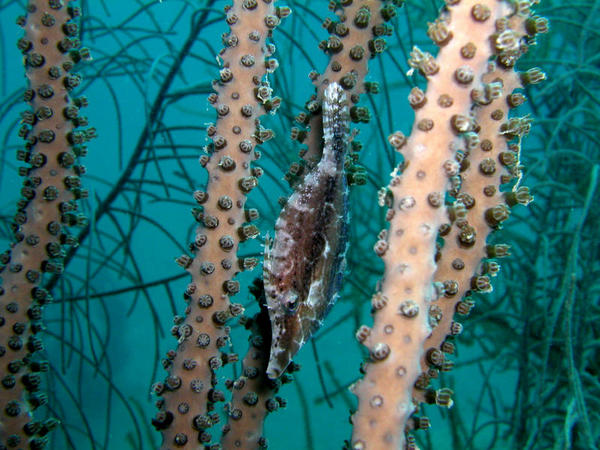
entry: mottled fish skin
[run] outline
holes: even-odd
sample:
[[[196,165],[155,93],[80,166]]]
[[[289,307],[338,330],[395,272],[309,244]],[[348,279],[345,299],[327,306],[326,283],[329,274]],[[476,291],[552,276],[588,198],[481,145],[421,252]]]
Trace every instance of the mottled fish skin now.
[[[349,144],[348,108],[344,91],[337,83],[331,83],[325,88],[323,106],[323,131],[324,147],[321,160],[307,175],[289,199],[275,225],[275,238],[271,241],[267,235],[265,248],[264,277],[265,291],[272,331],[272,341],[267,374],[272,380],[279,377],[302,346],[321,326],[325,317],[335,302],[340,289],[345,263],[348,229],[348,191],[344,166],[345,153]]]

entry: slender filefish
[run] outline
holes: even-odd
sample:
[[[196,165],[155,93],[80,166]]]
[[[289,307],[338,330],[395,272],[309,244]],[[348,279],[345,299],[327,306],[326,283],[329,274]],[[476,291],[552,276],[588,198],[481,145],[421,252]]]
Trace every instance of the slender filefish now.
[[[345,266],[345,256],[348,238],[348,189],[344,167],[345,157],[349,142],[349,116],[346,95],[338,83],[331,83],[325,88],[322,108],[324,145],[320,161],[306,176],[288,200],[275,225],[275,239],[266,238],[263,276],[267,306],[272,330],[272,339],[267,375],[273,379],[278,378],[285,370],[297,352],[322,325],[325,317],[337,299]]]

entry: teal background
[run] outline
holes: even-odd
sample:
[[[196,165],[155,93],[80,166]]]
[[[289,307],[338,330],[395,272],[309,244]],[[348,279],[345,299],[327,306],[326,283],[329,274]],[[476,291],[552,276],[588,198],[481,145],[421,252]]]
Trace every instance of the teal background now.
[[[48,415],[60,418],[62,425],[53,435],[51,449],[157,449],[160,439],[149,423],[155,411],[150,386],[165,376],[159,360],[177,343],[170,335],[173,315],[184,311],[182,295],[189,277],[172,261],[184,252],[194,228],[191,193],[205,184],[207,175],[196,161],[207,143],[205,126],[216,117],[206,98],[218,73],[217,56],[226,27],[222,12],[225,2],[187,1],[98,0],[83,2],[82,40],[94,57],[79,69],[85,77],[80,90],[91,103],[85,112],[99,136],[89,144],[84,183],[91,195],[82,207],[90,217],[111,190],[130,160],[173,58],[187,38],[194,12],[207,7],[206,24],[161,102],[160,113],[130,179],[84,241],[54,292],[55,303],[45,309],[45,350],[52,367],[46,383],[51,400]],[[481,296],[458,341],[454,370],[442,377],[442,384],[455,390],[453,409],[425,408],[433,427],[415,433],[423,449],[505,449],[588,448],[599,440],[600,356],[598,199],[600,43],[597,1],[566,2],[549,0],[537,5],[537,13],[550,18],[552,33],[541,36],[518,66],[523,70],[539,65],[547,74],[548,81],[525,90],[530,101],[515,114],[533,116],[533,130],[523,143],[524,182],[536,198],[528,208],[517,206],[506,226],[491,241],[511,244],[512,256],[504,260],[492,294]],[[413,45],[436,52],[425,33],[427,22],[434,20],[443,2],[413,0],[398,11],[386,53],[371,61],[369,81],[380,81],[381,94],[364,96],[361,103],[371,109],[371,122],[358,126],[363,147],[360,158],[368,173],[368,184],[351,189],[351,242],[348,258],[348,271],[341,297],[312,345],[305,346],[296,360],[303,368],[281,392],[289,406],[267,417],[265,433],[272,449],[338,449],[350,435],[349,415],[356,402],[348,387],[359,378],[359,365],[366,355],[353,336],[360,324],[370,324],[370,299],[383,267],[372,248],[384,223],[382,209],[377,206],[377,190],[387,184],[391,170],[400,160],[385,140],[394,129],[409,133],[413,117],[406,98],[412,86],[426,87],[422,76],[408,76],[407,55]],[[301,148],[287,137],[294,118],[314,90],[307,76],[310,69],[323,70],[328,59],[316,46],[328,35],[319,22],[330,15],[326,1],[287,1],[293,12],[274,33],[280,67],[268,80],[283,103],[277,115],[262,118],[263,126],[274,129],[277,137],[263,146],[259,165],[266,170],[258,189],[251,193],[247,206],[259,208],[261,238],[242,246],[242,255],[261,255],[264,234],[271,230],[279,209],[278,199],[290,193],[283,176]],[[17,136],[25,79],[16,41],[23,33],[13,22],[23,10],[23,1],[0,0],[0,149],[0,239],[6,248],[10,240],[9,225],[20,189],[15,152],[22,144]],[[247,340],[244,330],[233,323],[233,351],[244,354]],[[234,299],[246,306],[249,315],[258,309],[245,289]],[[239,277],[247,285],[261,271]],[[234,374],[231,367],[221,373],[221,381]]]

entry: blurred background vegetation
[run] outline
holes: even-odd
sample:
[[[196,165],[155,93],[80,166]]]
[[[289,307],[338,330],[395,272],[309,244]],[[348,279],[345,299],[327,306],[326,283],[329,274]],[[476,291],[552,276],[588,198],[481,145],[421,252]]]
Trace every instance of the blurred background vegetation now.
[[[216,116],[206,100],[218,71],[217,56],[225,30],[223,1],[209,0],[96,0],[83,2],[82,42],[91,49],[93,60],[80,68],[85,80],[79,91],[90,99],[86,114],[100,136],[89,145],[84,182],[91,195],[82,207],[90,218],[89,232],[69,260],[65,277],[53,285],[55,302],[45,309],[45,351],[52,367],[46,382],[50,400],[46,414],[62,420],[50,447],[58,449],[151,449],[161,441],[149,423],[155,412],[150,386],[165,375],[159,360],[177,344],[170,334],[173,316],[184,312],[183,292],[189,277],[172,261],[185,251],[194,229],[191,193],[207,181],[197,160],[206,141],[205,128]],[[533,117],[533,128],[523,145],[524,181],[536,198],[530,206],[515,208],[506,226],[491,239],[511,246],[512,257],[504,259],[492,293],[480,297],[457,342],[456,368],[440,381],[455,391],[455,406],[448,411],[426,408],[433,428],[416,434],[423,449],[499,449],[596,448],[600,438],[600,258],[598,183],[600,136],[600,14],[598,1],[543,0],[535,11],[551,20],[551,29],[517,65],[523,70],[539,65],[549,80],[526,91],[529,100],[517,113]],[[408,77],[407,55],[414,44],[434,52],[425,32],[427,22],[434,20],[443,2],[410,0],[399,10],[386,52],[372,61],[368,80],[380,82],[381,94],[364,96],[362,103],[371,109],[370,123],[360,125],[361,161],[368,171],[368,184],[351,189],[352,219],[348,271],[342,296],[316,339],[297,357],[302,369],[281,392],[289,406],[268,417],[266,434],[272,449],[338,449],[350,435],[349,415],[356,401],[347,388],[357,379],[364,354],[353,335],[360,324],[370,323],[369,300],[383,267],[372,248],[384,223],[382,210],[376,206],[377,190],[387,184],[389,174],[398,160],[385,139],[394,129],[409,133],[413,116],[406,99],[412,85],[425,86],[421,76]],[[278,198],[290,193],[283,176],[301,148],[289,139],[289,130],[313,90],[307,72],[324,69],[327,59],[316,46],[327,35],[320,22],[331,15],[324,0],[289,0],[293,12],[274,33],[279,69],[269,77],[275,94],[284,98],[277,115],[263,118],[263,125],[274,129],[277,137],[262,147],[264,175],[248,203],[260,210],[262,235],[272,228],[279,209]],[[5,249],[9,245],[11,221],[20,190],[15,152],[23,144],[17,136],[25,81],[16,41],[23,33],[14,23],[26,1],[0,0],[0,140],[0,239]],[[233,325],[233,350],[244,354],[247,336],[240,326]],[[243,245],[242,254],[261,256],[261,238]],[[237,297],[251,315],[258,307],[244,289]],[[246,286],[260,272],[241,277]],[[221,382],[240,368],[223,372]]]

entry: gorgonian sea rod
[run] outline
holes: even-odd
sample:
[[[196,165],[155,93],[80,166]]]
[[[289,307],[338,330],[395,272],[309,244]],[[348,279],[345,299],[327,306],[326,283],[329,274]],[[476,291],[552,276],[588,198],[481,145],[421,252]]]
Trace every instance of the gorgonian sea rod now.
[[[265,254],[264,271],[265,290],[272,330],[271,351],[267,374],[271,378],[279,377],[302,346],[320,327],[326,315],[336,300],[341,284],[347,245],[348,205],[348,190],[344,168],[345,155],[349,142],[348,109],[344,92],[340,84],[332,83],[325,90],[323,104],[323,132],[324,146],[321,160],[307,175],[289,199],[276,222],[274,241],[267,238]]]

